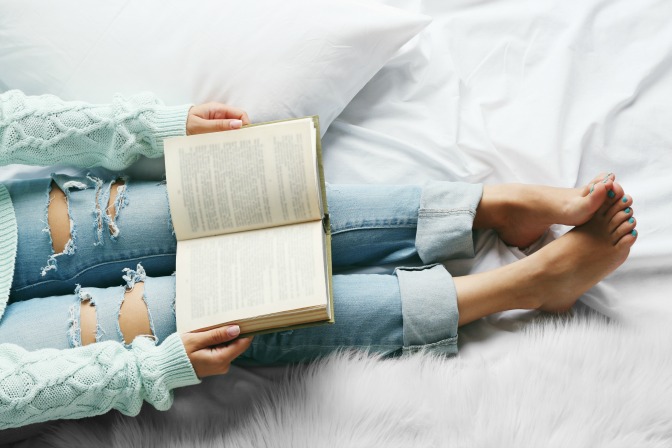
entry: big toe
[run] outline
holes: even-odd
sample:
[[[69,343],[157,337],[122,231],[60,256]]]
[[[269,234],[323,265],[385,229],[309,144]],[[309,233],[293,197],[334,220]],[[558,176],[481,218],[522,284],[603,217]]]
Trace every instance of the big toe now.
[[[583,197],[589,194],[595,184],[602,183],[607,183],[608,181],[615,182],[615,174],[610,172],[611,173],[602,172],[592,179],[583,189]]]
[[[580,207],[584,213],[593,214],[606,204],[609,197],[609,193],[613,187],[613,182],[609,178],[607,183],[600,182],[592,184],[590,187],[590,191],[588,195],[582,198]]]
[[[623,197],[625,194],[623,187],[617,182],[613,182],[612,190],[611,188],[612,193],[608,194],[609,202],[613,204],[614,203]]]
[[[622,187],[619,183],[615,182],[610,182],[612,183],[603,184],[605,188],[606,192],[604,197],[604,201],[598,208],[597,213],[603,215],[610,215],[610,209],[617,206],[619,199],[623,197],[624,191]],[[594,187],[597,188],[598,184]]]

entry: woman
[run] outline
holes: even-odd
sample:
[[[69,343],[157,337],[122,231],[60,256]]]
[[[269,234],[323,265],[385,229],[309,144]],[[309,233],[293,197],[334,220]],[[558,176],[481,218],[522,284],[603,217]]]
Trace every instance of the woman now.
[[[387,354],[428,350],[448,354],[457,353],[457,327],[498,311],[522,308],[557,312],[569,309],[579,296],[626,260],[636,235],[631,199],[610,174],[598,176],[585,188],[573,189],[518,185],[485,186],[435,181],[424,186],[328,186],[334,267],[396,263],[420,258],[424,267],[400,267],[391,275],[334,275],[334,292],[337,324],[241,339],[237,325],[201,333],[176,334],[173,308],[175,248],[164,185],[154,182],[136,182],[122,175],[103,178],[88,174],[75,177],[55,175],[48,179],[10,182],[0,188],[0,429],[52,419],[92,416],[115,408],[130,416],[138,413],[144,399],[160,410],[170,407],[173,388],[193,384],[206,376],[225,373],[234,359],[260,363],[289,362],[319,357],[338,347],[359,347]],[[194,106],[164,107],[151,94],[116,100],[108,106],[63,101],[53,96],[29,97],[15,90],[0,95],[0,164],[68,164],[84,168],[98,166],[121,171],[141,156],[156,157],[162,155],[164,137],[234,129],[250,122],[244,111],[217,103]],[[523,260],[489,272],[453,278],[440,263],[443,259],[473,257],[472,229],[493,228],[507,244],[525,248],[535,241],[554,223],[577,226],[572,231]]]

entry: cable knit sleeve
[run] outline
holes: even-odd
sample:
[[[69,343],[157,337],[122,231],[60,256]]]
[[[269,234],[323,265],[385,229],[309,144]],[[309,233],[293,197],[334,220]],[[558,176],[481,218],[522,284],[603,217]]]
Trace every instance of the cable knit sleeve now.
[[[139,337],[135,339],[130,350],[115,342],[109,341],[66,350],[45,349],[29,352],[18,346],[10,344],[0,344],[0,430],[54,419],[71,419],[94,416],[116,409],[127,415],[138,415],[144,399],[160,410],[166,410],[171,406],[173,398],[172,388],[200,383],[189,360],[179,335],[175,333],[158,346],[149,338]]]
[[[190,105],[167,107],[160,103],[154,95],[148,93],[126,98],[117,95],[111,104],[94,105],[82,102],[64,101],[52,95],[27,96],[16,89],[0,94],[0,165],[15,163],[33,165],[67,164],[85,168],[99,166],[114,170],[122,170],[137,160],[140,156],[157,157],[163,154],[163,139],[172,136],[184,135],[187,116]]]

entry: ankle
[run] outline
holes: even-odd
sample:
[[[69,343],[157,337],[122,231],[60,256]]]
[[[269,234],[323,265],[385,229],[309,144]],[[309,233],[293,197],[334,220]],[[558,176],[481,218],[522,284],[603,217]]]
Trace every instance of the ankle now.
[[[516,262],[518,269],[517,281],[520,285],[519,294],[517,298],[518,308],[531,310],[540,308],[545,302],[544,298],[548,293],[548,289],[549,284],[553,283],[551,279],[554,277],[554,269],[552,260],[540,253],[536,253]]]
[[[497,229],[505,225],[506,219],[506,210],[510,200],[508,196],[504,191],[503,185],[484,185],[483,190],[483,195],[476,211],[473,226],[474,229]]]

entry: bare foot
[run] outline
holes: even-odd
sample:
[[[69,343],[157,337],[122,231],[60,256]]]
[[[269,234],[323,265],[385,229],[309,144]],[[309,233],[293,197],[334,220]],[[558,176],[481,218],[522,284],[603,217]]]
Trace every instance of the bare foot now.
[[[459,326],[496,312],[513,309],[538,309],[551,312],[562,312],[568,310],[581,295],[624,262],[637,237],[636,226],[632,208],[632,198],[626,195],[614,200],[605,201],[589,220],[526,258],[491,271],[454,278],[459,314]]]
[[[623,194],[622,186],[614,182],[615,176],[610,173],[599,175],[584,187],[571,189],[532,185],[514,184],[484,186],[484,193],[474,221],[474,228],[491,228],[496,230],[501,239],[509,245],[525,249],[542,236],[552,224],[561,224],[574,226],[586,223],[604,202],[613,203],[621,198]]]
[[[587,223],[577,227],[528,258],[543,267],[538,293],[540,301],[538,309],[553,312],[563,312],[569,309],[583,293],[621,265],[628,257],[630,249],[637,239],[636,221],[633,215],[632,197],[625,195],[614,203],[606,202]]]

